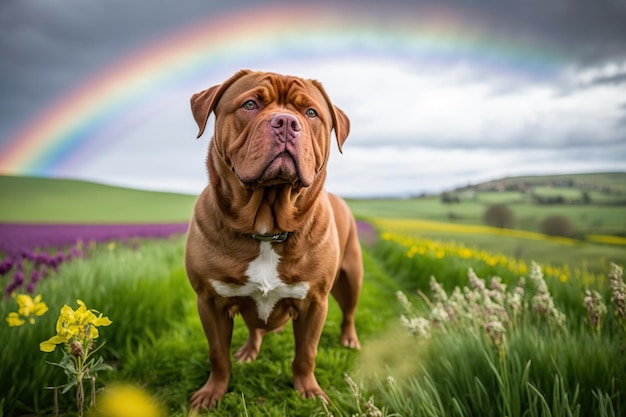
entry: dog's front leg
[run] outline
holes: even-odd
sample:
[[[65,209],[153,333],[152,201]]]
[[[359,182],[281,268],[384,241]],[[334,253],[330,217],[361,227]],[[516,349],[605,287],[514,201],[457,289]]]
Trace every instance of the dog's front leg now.
[[[226,312],[219,309],[214,298],[208,299],[198,296],[197,301],[197,305],[201,322],[209,344],[209,355],[211,367],[209,378],[205,384],[191,396],[191,404],[192,408],[213,408],[227,391],[231,371],[230,348],[233,326],[233,320]]]
[[[303,398],[323,397],[327,401],[328,397],[320,387],[314,375],[315,363],[318,345],[327,313],[327,297],[315,297],[309,301],[308,305],[298,311],[298,317],[294,320],[293,324],[295,344],[295,357],[292,366],[293,374],[294,388],[300,393]]]

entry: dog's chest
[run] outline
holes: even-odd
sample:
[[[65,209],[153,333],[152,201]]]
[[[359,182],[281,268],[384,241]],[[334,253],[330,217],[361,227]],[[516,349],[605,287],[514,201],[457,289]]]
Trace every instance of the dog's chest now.
[[[260,242],[260,252],[258,257],[250,263],[246,271],[248,281],[243,285],[226,283],[216,280],[210,280],[214,288],[221,297],[250,297],[255,301],[259,318],[267,323],[274,307],[278,301],[285,298],[304,299],[308,293],[309,287],[309,282],[300,282],[292,284],[286,284],[279,278],[278,267],[281,257],[273,250],[271,242]]]

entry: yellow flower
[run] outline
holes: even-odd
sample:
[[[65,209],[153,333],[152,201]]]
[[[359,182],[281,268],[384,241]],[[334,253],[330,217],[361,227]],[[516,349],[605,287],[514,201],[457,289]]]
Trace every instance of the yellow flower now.
[[[42,303],[42,295],[37,295],[34,299],[28,295],[22,295],[17,295],[17,300],[19,307],[18,313],[25,317],[28,317],[31,324],[34,324],[34,319],[31,315],[37,316],[41,316],[47,312],[48,308],[44,301]]]
[[[40,343],[40,350],[44,352],[51,352],[55,350],[57,344],[63,343],[66,342],[66,339],[58,335],[56,335],[44,342]]]
[[[130,385],[113,385],[104,389],[97,399],[97,406],[92,409],[89,417],[161,417],[164,415],[163,411],[156,401],[143,389]]]
[[[102,314],[96,316],[93,310],[88,309],[82,300],[76,300],[80,307],[76,311],[67,305],[63,306],[56,324],[56,335],[45,341],[40,344],[40,350],[47,352],[51,352],[55,350],[57,344],[63,343],[67,344],[72,340],[79,340],[87,347],[92,340],[99,338],[98,326],[107,326],[112,323],[107,317],[103,317]]]
[[[6,319],[10,327],[22,326],[26,322],[19,315],[19,314],[15,312],[10,312]]]
[[[48,311],[47,305],[41,301],[42,297],[41,295],[37,295],[34,299],[28,295],[23,294],[17,295],[16,299],[18,304],[18,313],[13,312],[8,315],[6,319],[10,327],[25,325],[25,319],[28,319],[30,324],[35,324],[35,317],[40,317]]]

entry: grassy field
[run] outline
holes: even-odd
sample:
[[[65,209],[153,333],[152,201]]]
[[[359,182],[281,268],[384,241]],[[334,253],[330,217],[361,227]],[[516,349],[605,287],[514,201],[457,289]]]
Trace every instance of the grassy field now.
[[[349,202],[354,212],[363,217],[386,217],[429,220],[462,224],[484,224],[483,217],[486,208],[492,204],[507,204],[512,210],[516,220],[516,228],[530,231],[539,232],[541,222],[547,217],[555,214],[564,215],[571,221],[575,231],[581,234],[626,234],[626,206],[596,205],[537,205],[529,203],[525,196],[518,192],[485,192],[477,194],[476,198],[453,204],[444,204],[438,196],[409,199],[349,200]]]
[[[0,206],[0,222],[69,223],[140,223],[163,222],[185,222],[189,220],[195,200],[195,195],[150,192],[110,186],[81,181],[23,177],[0,176],[0,190],[3,197]]]
[[[115,222],[134,223],[188,221],[195,199],[193,195],[141,191],[74,180],[57,180],[38,178],[0,176],[0,189],[5,197],[0,208],[0,222],[64,222],[110,223]],[[429,220],[459,224],[483,224],[484,210],[491,204],[509,204],[516,216],[516,229],[538,232],[541,221],[551,214],[562,214],[569,218],[577,232],[584,234],[601,234],[626,235],[626,207],[600,204],[582,205],[532,205],[528,194],[517,191],[497,192],[479,192],[469,199],[462,199],[460,203],[444,204],[439,196],[410,199],[394,199],[352,200],[348,202],[356,215],[365,218],[399,218]],[[597,189],[608,188],[626,193],[626,174],[590,174],[573,178],[584,178],[583,184],[593,183]],[[581,192],[577,189],[540,186],[536,188],[540,194],[559,193],[570,196]],[[591,191],[592,201],[600,201],[601,191]],[[548,177],[539,177],[545,182]]]
[[[457,241],[470,246],[545,263],[568,264],[574,267],[587,266],[595,271],[606,270],[609,261],[626,263],[624,244],[602,244],[591,240],[565,243],[554,239],[520,237],[507,231],[469,227],[483,224],[483,213],[490,204],[508,204],[516,218],[517,229],[537,233],[542,220],[553,214],[562,214],[569,218],[579,236],[598,235],[626,236],[626,207],[607,205],[532,205],[527,194],[517,191],[477,192],[471,199],[462,199],[460,203],[444,204],[439,196],[410,199],[398,199],[348,200],[349,204],[356,216],[363,219],[401,219],[409,221],[400,225],[407,233],[441,241]],[[81,223],[121,223],[188,222],[196,196],[141,191],[71,180],[57,180],[0,176],[0,189],[7,197],[0,206],[0,222]],[[511,181],[535,183],[540,193],[560,192],[558,187],[544,185],[556,181],[576,181],[597,193],[609,189],[617,193],[626,192],[626,174],[579,174],[581,175],[546,177],[526,177],[498,181],[509,185]],[[572,193],[581,191],[570,187],[563,190]]]
[[[626,308],[612,286],[626,293],[626,283],[608,263],[623,254],[623,246],[582,244],[566,239],[553,239],[528,231],[506,231],[484,227],[480,222],[455,223],[437,216],[437,201],[420,199],[403,201],[350,201],[357,216],[370,219],[380,232],[376,243],[364,245],[365,280],[356,321],[364,350],[355,353],[338,345],[340,312],[333,301],[320,344],[316,375],[333,402],[328,405],[298,398],[290,383],[293,338],[290,329],[267,336],[257,361],[234,365],[229,392],[214,411],[199,414],[209,416],[459,416],[623,416],[626,412],[626,357],[622,354],[626,343]],[[96,244],[85,246],[85,256],[62,265],[58,272],[40,281],[36,287],[50,311],[21,327],[0,326],[0,416],[53,415],[52,387],[66,382],[63,371],[45,362],[59,360],[62,352],[41,353],[39,343],[53,336],[59,311],[65,303],[75,308],[77,298],[111,318],[112,325],[100,329],[100,341],[106,341],[101,353],[114,370],[99,373],[99,386],[113,387],[117,381],[137,385],[172,416],[187,416],[189,395],[205,381],[209,370],[206,343],[194,305],[195,297],[187,281],[182,263],[184,244],[183,236],[164,240],[136,240],[127,244]],[[25,180],[37,194],[44,187],[57,203],[34,205],[27,219],[48,222],[58,219],[119,222],[139,221],[139,214],[153,209],[152,221],[187,221],[194,197],[142,194],[142,199],[129,190],[92,188],[90,184],[69,182],[37,184],[40,180]],[[84,207],[75,200],[103,195],[110,199],[126,198],[127,204],[112,212],[107,204]],[[58,399],[63,417],[77,415],[73,390]],[[5,317],[19,309],[15,297],[0,300],[0,316]],[[236,320],[232,351],[245,341],[246,332],[240,319]],[[588,272],[581,260],[603,258],[597,271]],[[515,194],[489,192],[489,198],[510,199]],[[597,291],[597,297],[588,302],[586,289]],[[25,187],[20,200],[32,204]],[[159,200],[169,210],[154,209]],[[2,221],[8,220],[3,202]],[[541,263],[540,273],[532,260]]]
[[[356,322],[364,348],[358,353],[339,345],[340,311],[333,301],[319,346],[316,375],[331,399],[331,404],[299,399],[290,382],[293,340],[289,325],[284,332],[267,335],[259,356],[253,363],[234,364],[229,392],[213,411],[196,414],[202,416],[431,416],[551,416],[593,415],[618,417],[626,411],[626,359],[622,353],[626,340],[626,323],[611,303],[607,279],[592,282],[590,287],[599,291],[608,306],[597,326],[591,326],[583,302],[583,287],[575,272],[565,280],[546,273],[544,288],[531,279],[523,288],[523,296],[514,304],[520,275],[534,276],[531,264],[512,263],[501,255],[448,246],[385,232],[375,247],[365,247],[365,279]],[[61,360],[61,352],[43,353],[38,344],[53,336],[58,313],[64,303],[76,309],[78,298],[110,319],[112,325],[101,328],[99,341],[106,341],[101,353],[114,370],[99,373],[98,386],[107,388],[122,383],[140,387],[165,412],[146,416],[188,416],[188,397],[204,382],[209,372],[207,347],[182,264],[184,240],[180,237],[167,240],[137,241],[127,245],[91,245],[84,257],[63,265],[59,272],[41,281],[36,289],[50,310],[32,324],[15,327],[0,326],[0,408],[3,416],[53,415],[53,392],[44,388],[66,383],[62,370],[47,363]],[[58,399],[62,417],[77,415],[73,389]],[[246,339],[245,325],[236,318],[232,354]],[[0,316],[5,317],[18,309],[14,298],[0,301]],[[499,291],[489,277],[497,275],[501,278]],[[431,274],[435,276],[447,295],[433,285]],[[403,302],[398,290],[408,297]]]
[[[64,265],[59,274],[41,281],[36,289],[51,310],[32,325],[14,328],[0,325],[0,339],[4,341],[0,354],[0,408],[6,416],[36,415],[52,415],[53,393],[44,387],[64,384],[64,373],[44,361],[58,361],[61,357],[59,350],[48,354],[39,351],[39,343],[53,335],[58,313],[64,303],[76,308],[76,300],[81,299],[91,308],[95,308],[113,320],[111,326],[99,330],[106,343],[103,354],[117,371],[100,373],[101,381],[109,385],[119,381],[135,383],[149,390],[168,411],[167,415],[186,416],[190,394],[204,383],[208,374],[208,349],[195,306],[195,295],[187,281],[182,264],[184,238],[174,238],[167,241],[143,241],[134,245],[96,246],[83,258]],[[235,364],[230,391],[212,415],[226,416],[243,415],[242,403],[254,415],[314,415],[324,411],[320,402],[301,400],[291,386],[291,362],[293,355],[293,337],[289,325],[285,331],[266,336],[259,359],[249,364]],[[358,352],[340,346],[339,340],[341,317],[338,305],[332,301],[319,352],[317,378],[341,407],[353,408],[343,373],[354,371]],[[388,306],[398,287],[370,256],[366,256],[365,265],[368,270],[368,283],[362,293],[358,325],[362,342],[377,338],[388,322],[400,314],[401,305]],[[233,350],[243,344],[247,335],[243,322],[238,317],[233,338]],[[64,415],[71,416],[75,407],[72,395],[59,398]],[[18,309],[14,299],[4,299],[0,304],[0,317]]]
[[[514,259],[534,260],[541,263],[561,266],[566,265],[573,268],[580,268],[597,272],[606,271],[610,262],[625,264],[626,260],[625,240],[621,238],[618,243],[610,245],[570,239],[546,236],[538,233],[489,227],[477,225],[468,225],[411,219],[393,219],[380,217],[370,219],[374,224],[379,225],[381,230],[401,233],[408,236],[425,238],[442,242],[458,242],[470,247],[503,254]]]

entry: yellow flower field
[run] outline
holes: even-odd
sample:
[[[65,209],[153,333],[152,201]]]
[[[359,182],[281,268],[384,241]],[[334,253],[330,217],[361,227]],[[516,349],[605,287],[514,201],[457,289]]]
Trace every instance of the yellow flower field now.
[[[483,226],[460,225],[418,220],[386,219],[376,219],[373,223],[383,231],[381,238],[386,241],[392,241],[406,248],[406,258],[412,258],[417,255],[426,256],[434,259],[453,258],[482,262],[491,267],[503,267],[519,277],[528,274],[529,266],[526,261],[510,257],[500,253],[493,253],[474,247],[468,247],[461,243],[453,241],[440,241],[414,236],[415,231],[443,231],[461,233],[473,233],[492,234],[538,240],[551,240],[571,246],[577,242],[571,239],[548,237],[541,234],[508,229],[501,229]],[[573,279],[584,287],[606,281],[604,276],[591,273],[585,267],[573,269],[565,264],[560,266],[548,265],[541,265],[545,275],[556,278],[563,282]]]

